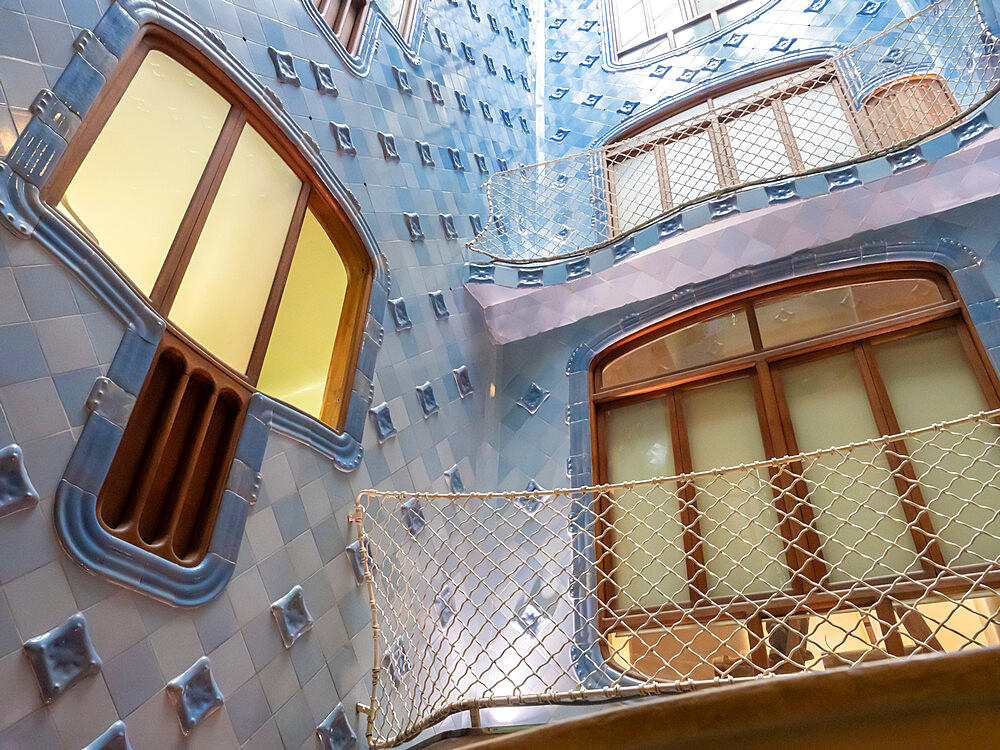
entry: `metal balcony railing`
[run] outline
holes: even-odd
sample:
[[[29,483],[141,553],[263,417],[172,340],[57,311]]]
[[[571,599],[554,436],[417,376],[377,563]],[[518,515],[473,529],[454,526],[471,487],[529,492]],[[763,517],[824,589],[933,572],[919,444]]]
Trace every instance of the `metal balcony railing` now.
[[[469,244],[469,248],[493,260],[514,263],[548,261],[592,252],[618,237],[659,221],[705,199],[724,197],[751,186],[851,164],[896,151],[955,124],[992,95],[1000,84],[998,40],[983,23],[976,0],[941,0],[878,35],[817,64],[767,85],[714,97],[635,136],[599,148],[547,162],[496,173],[485,183],[491,214],[483,230]]]
[[[724,469],[615,485],[526,493],[412,494],[368,492],[358,496],[354,515],[359,563],[371,599],[375,652],[371,704],[364,706],[370,747],[394,747],[458,711],[471,711],[473,726],[490,707],[585,703],[678,692],[793,672],[807,672],[1000,644],[1000,410],[859,443]]]

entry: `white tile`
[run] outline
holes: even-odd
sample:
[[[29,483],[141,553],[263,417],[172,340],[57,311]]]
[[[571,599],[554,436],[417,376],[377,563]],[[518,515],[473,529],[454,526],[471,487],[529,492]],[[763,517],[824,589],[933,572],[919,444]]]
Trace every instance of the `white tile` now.
[[[254,670],[247,647],[241,633],[237,632],[209,655],[212,667],[212,672],[220,689],[224,696],[229,696],[253,676]]]
[[[134,750],[172,750],[186,747],[177,715],[165,691],[161,690],[125,718],[128,735]]]
[[[272,508],[266,507],[258,510],[249,517],[246,527],[246,533],[256,560],[261,562],[282,547],[283,541]]]
[[[287,545],[287,550],[298,581],[303,581],[319,570],[322,564],[319,555],[312,533],[305,531]]]
[[[268,608],[269,604],[264,586],[256,567],[252,567],[232,580],[227,588],[228,595],[238,622],[242,628],[262,611]]]
[[[9,727],[42,705],[38,684],[27,658],[22,651],[18,650],[0,659],[0,727]]]
[[[0,401],[16,441],[23,443],[69,429],[69,424],[53,382],[49,377],[17,383],[0,388]]]
[[[316,526],[332,513],[332,507],[324,485],[323,479],[321,478],[313,481],[304,486],[300,492],[308,522],[312,526]]]
[[[22,636],[28,638],[43,634],[54,627],[61,624],[78,610],[61,566],[56,561],[42,567],[7,584],[5,590],[11,610]]]
[[[168,681],[179,675],[193,665],[203,654],[201,642],[192,619],[186,615],[179,615],[151,635],[150,641],[163,675]]]
[[[83,747],[97,737],[119,718],[107,686],[101,674],[88,677],[62,695],[51,705],[50,712],[60,736],[65,746],[75,748]]]
[[[98,365],[98,360],[82,317],[78,316],[71,316],[44,320],[35,323],[35,328],[42,351],[50,372],[59,373]]]
[[[292,696],[300,688],[297,679],[290,657],[286,653],[281,655],[261,670],[259,678],[272,713],[276,713]]]
[[[88,629],[95,647],[103,659],[111,659],[146,636],[146,630],[135,602],[135,595],[122,591],[98,603],[84,611],[88,624]]]

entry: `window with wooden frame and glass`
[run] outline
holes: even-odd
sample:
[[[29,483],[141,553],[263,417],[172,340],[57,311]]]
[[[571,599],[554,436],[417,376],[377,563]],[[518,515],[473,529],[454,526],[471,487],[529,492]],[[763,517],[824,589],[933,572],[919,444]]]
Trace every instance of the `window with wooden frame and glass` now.
[[[616,47],[619,59],[623,61],[653,56],[688,44],[750,14],[767,0],[609,0],[612,7]]]
[[[313,0],[318,11],[347,50],[354,53],[359,49],[371,2],[367,0]],[[413,25],[419,0],[388,0],[384,3],[378,3],[380,7],[402,36],[407,37]]]
[[[373,270],[370,259],[346,215],[300,153],[240,88],[167,33],[151,28],[121,64],[79,129],[43,197],[83,234],[168,324],[97,503],[100,520],[112,533],[181,565],[195,564],[205,553],[250,396],[256,388],[335,428],[341,428],[360,342]]]
[[[783,175],[795,174],[846,162],[911,139],[955,117],[960,109],[943,81],[935,75],[911,76],[886,84],[868,96],[859,108],[853,105],[832,67],[824,65],[715,92],[671,114],[638,124],[606,148],[607,173],[613,235],[628,231],[677,207],[717,191]]]
[[[873,439],[1000,407],[999,384],[949,279],[921,264],[840,271],[746,294],[632,336],[596,359],[591,372],[596,482],[639,480],[713,470]],[[599,589],[606,628],[667,626],[695,612],[730,608],[736,621],[749,602],[804,594],[816,586],[835,591],[846,586],[845,602],[855,594],[851,582],[870,581],[856,593],[866,597],[904,570],[911,579],[980,568],[983,560],[1000,560],[1000,520],[985,519],[993,533],[983,534],[982,505],[1000,511],[1000,497],[985,492],[972,503],[939,488],[951,475],[937,469],[955,447],[930,444],[908,457],[905,444],[883,453],[877,445],[852,451],[851,460],[864,464],[857,483],[839,481],[832,465],[818,464],[779,493],[767,476],[736,470],[648,493],[615,498],[631,504],[616,516],[606,496],[600,496],[598,535],[604,580]],[[989,444],[1000,439],[1000,430],[984,423],[977,438]],[[915,478],[908,460],[932,467]]]

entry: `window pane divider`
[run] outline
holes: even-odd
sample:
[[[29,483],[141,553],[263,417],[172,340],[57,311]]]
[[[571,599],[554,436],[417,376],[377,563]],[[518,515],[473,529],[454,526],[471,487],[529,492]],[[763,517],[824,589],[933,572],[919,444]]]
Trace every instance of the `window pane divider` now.
[[[680,505],[681,523],[683,527],[683,541],[687,582],[692,602],[709,601],[707,573],[707,567],[704,557],[703,543],[704,539],[700,527],[700,511],[697,505],[697,489],[692,481],[688,478],[677,488],[677,495]],[[693,471],[682,404],[676,389],[669,394],[669,426],[674,451],[675,473],[687,474]]]
[[[154,309],[166,317],[173,303],[190,260],[233,155],[246,121],[245,111],[234,104],[230,110],[205,168],[182,219],[150,295]]]
[[[311,188],[308,182],[303,182],[292,216],[273,281],[252,350],[246,374],[249,381],[254,385],[258,380],[273,330],[278,310],[301,230],[310,198]]]

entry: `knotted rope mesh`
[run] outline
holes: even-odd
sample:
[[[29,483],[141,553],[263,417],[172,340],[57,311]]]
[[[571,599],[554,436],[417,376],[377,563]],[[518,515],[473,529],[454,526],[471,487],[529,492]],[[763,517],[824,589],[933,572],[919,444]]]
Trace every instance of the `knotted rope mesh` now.
[[[376,652],[367,733],[372,746],[390,748],[459,711],[492,707],[602,701],[683,691],[786,673],[812,671],[1000,643],[1000,410],[889,437],[730,468],[598,487],[518,493],[418,494],[367,492],[358,496],[354,517],[373,613]]]
[[[485,185],[490,206],[490,219],[468,247],[485,258],[516,263],[558,259],[596,250],[617,237],[665,219],[706,198],[720,198],[711,215],[723,215],[735,209],[725,198],[745,187],[853,163],[894,151],[954,124],[995,92],[1000,82],[997,38],[983,25],[976,0],[941,0],[864,42],[804,70],[761,85],[714,97],[644,132],[606,146],[539,164],[519,167],[492,175]],[[778,186],[768,194],[771,201],[788,198]],[[902,165],[921,158],[915,153],[903,156]]]

